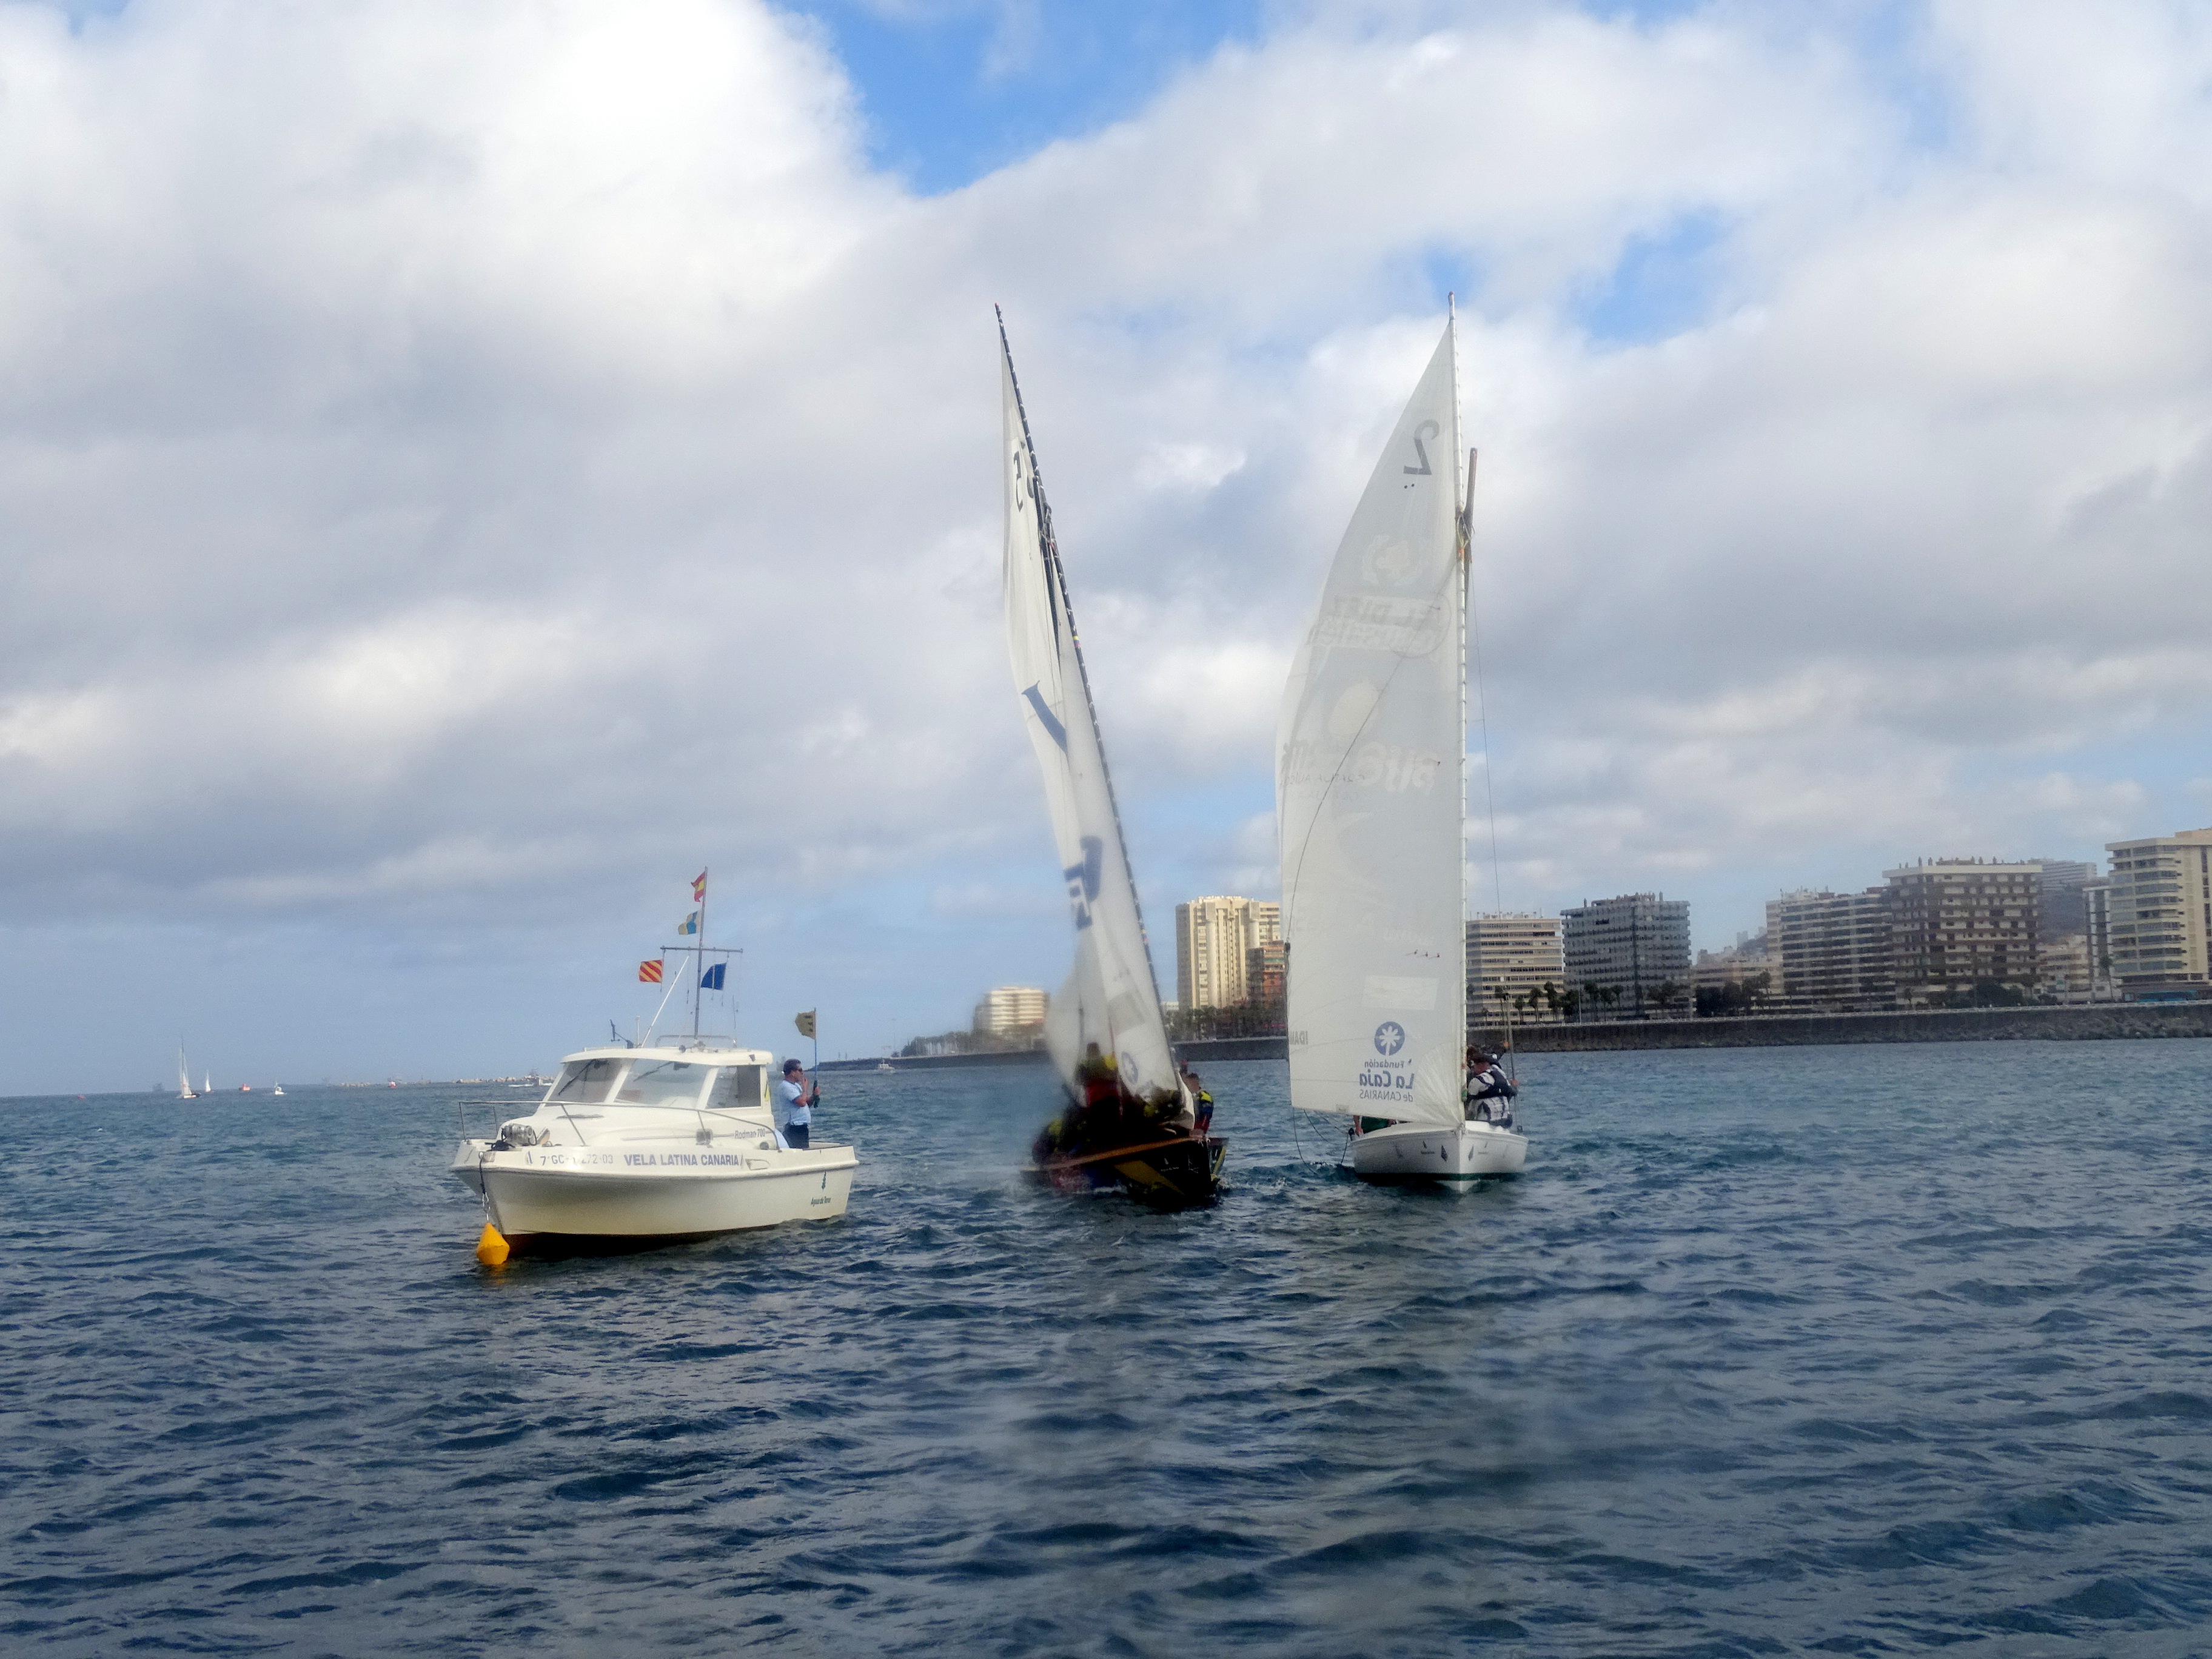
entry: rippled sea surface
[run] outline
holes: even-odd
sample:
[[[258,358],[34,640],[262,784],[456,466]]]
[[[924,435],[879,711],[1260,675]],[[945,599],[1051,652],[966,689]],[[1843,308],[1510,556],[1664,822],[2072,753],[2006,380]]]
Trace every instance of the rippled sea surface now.
[[[1061,1654],[2118,1654],[2212,1652],[2212,1042],[1973,1044],[1537,1056],[1523,1060],[1528,1173],[1464,1197],[1369,1188],[1335,1174],[1327,1122],[1291,1119],[1279,1064],[1210,1066],[1235,1188],[1212,1211],[1171,1216],[1030,1192],[1015,1173],[1048,1086],[1037,1070],[830,1074],[817,1135],[855,1140],[864,1159],[848,1218],[641,1255],[479,1269],[475,1201],[443,1173],[460,1089],[0,1101],[6,1247],[0,1273],[0,1633],[15,1653]]]

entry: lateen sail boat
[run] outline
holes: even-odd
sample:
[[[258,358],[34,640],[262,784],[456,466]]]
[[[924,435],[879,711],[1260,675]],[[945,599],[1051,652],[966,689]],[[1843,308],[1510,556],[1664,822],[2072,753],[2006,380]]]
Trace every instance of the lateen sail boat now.
[[[1468,1032],[1465,945],[1467,513],[1459,495],[1455,340],[1450,323],[1378,462],[1334,558],[1315,622],[1296,658],[1285,693],[1279,730],[1278,794],[1285,930],[1289,945],[1286,1004],[1292,1106],[1354,1117],[1345,1165],[1366,1180],[1462,1182],[1521,1170],[1528,1141],[1508,1127],[1469,1120],[1464,1099]]]
[[[1224,1150],[1220,1139],[1194,1135],[1193,1101],[1174,1064],[1063,573],[1000,318],[1006,492],[1005,576],[1007,632],[1014,681],[1041,769],[1075,928],[1075,963],[1047,1011],[1045,1042],[1075,1104],[1038,1139],[1038,1173],[1057,1186],[1119,1186],[1156,1203],[1200,1202],[1214,1195]]]

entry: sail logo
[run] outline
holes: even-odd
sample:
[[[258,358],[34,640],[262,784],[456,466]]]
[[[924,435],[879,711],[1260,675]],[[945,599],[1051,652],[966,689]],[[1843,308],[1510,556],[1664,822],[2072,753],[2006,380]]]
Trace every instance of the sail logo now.
[[[1425,554],[1404,538],[1386,534],[1375,537],[1361,556],[1361,581],[1367,586],[1405,586],[1428,576],[1431,561]]]
[[[1386,1021],[1376,1029],[1374,1037],[1374,1042],[1376,1052],[1386,1058],[1396,1054],[1403,1048],[1406,1040],[1406,1033],[1402,1025],[1394,1021]]]
[[[1023,690],[1022,696],[1028,702],[1044,729],[1064,754],[1068,751],[1068,739],[1065,726],[1041,696],[1041,682],[1033,684]]]
[[[1358,786],[1381,786],[1389,793],[1401,793],[1409,788],[1425,792],[1433,787],[1443,763],[1442,757],[1431,751],[1375,741],[1362,744],[1341,771],[1345,781]]]
[[[1063,877],[1067,882],[1078,931],[1091,927],[1091,908],[1099,891],[1103,871],[1103,838],[1086,836],[1080,842],[1084,856],[1080,862],[1063,869]]]

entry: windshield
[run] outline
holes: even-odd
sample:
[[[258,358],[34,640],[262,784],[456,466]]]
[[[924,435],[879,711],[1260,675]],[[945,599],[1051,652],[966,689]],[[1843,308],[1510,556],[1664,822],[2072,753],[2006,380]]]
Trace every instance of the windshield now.
[[[677,1061],[639,1062],[617,1096],[622,1103],[690,1105],[698,1103],[703,1087],[715,1068]]]
[[[595,1059],[568,1064],[549,1097],[550,1101],[565,1104],[605,1103],[623,1061],[608,1059]]]

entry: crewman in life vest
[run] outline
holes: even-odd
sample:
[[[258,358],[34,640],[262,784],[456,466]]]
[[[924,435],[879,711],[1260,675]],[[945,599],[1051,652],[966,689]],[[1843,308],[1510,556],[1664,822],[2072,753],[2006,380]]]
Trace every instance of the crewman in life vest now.
[[[1185,1062],[1182,1068],[1181,1076],[1193,1105],[1194,1117],[1188,1132],[1194,1139],[1204,1139],[1208,1134],[1215,1103],[1212,1096],[1205,1089],[1200,1078]]]
[[[1510,1128],[1512,1120],[1510,1103],[1518,1091],[1492,1060],[1478,1047],[1470,1047],[1468,1052],[1468,1080],[1465,1097],[1467,1115],[1470,1121],[1495,1123]],[[1487,1103],[1497,1101],[1495,1107]]]

